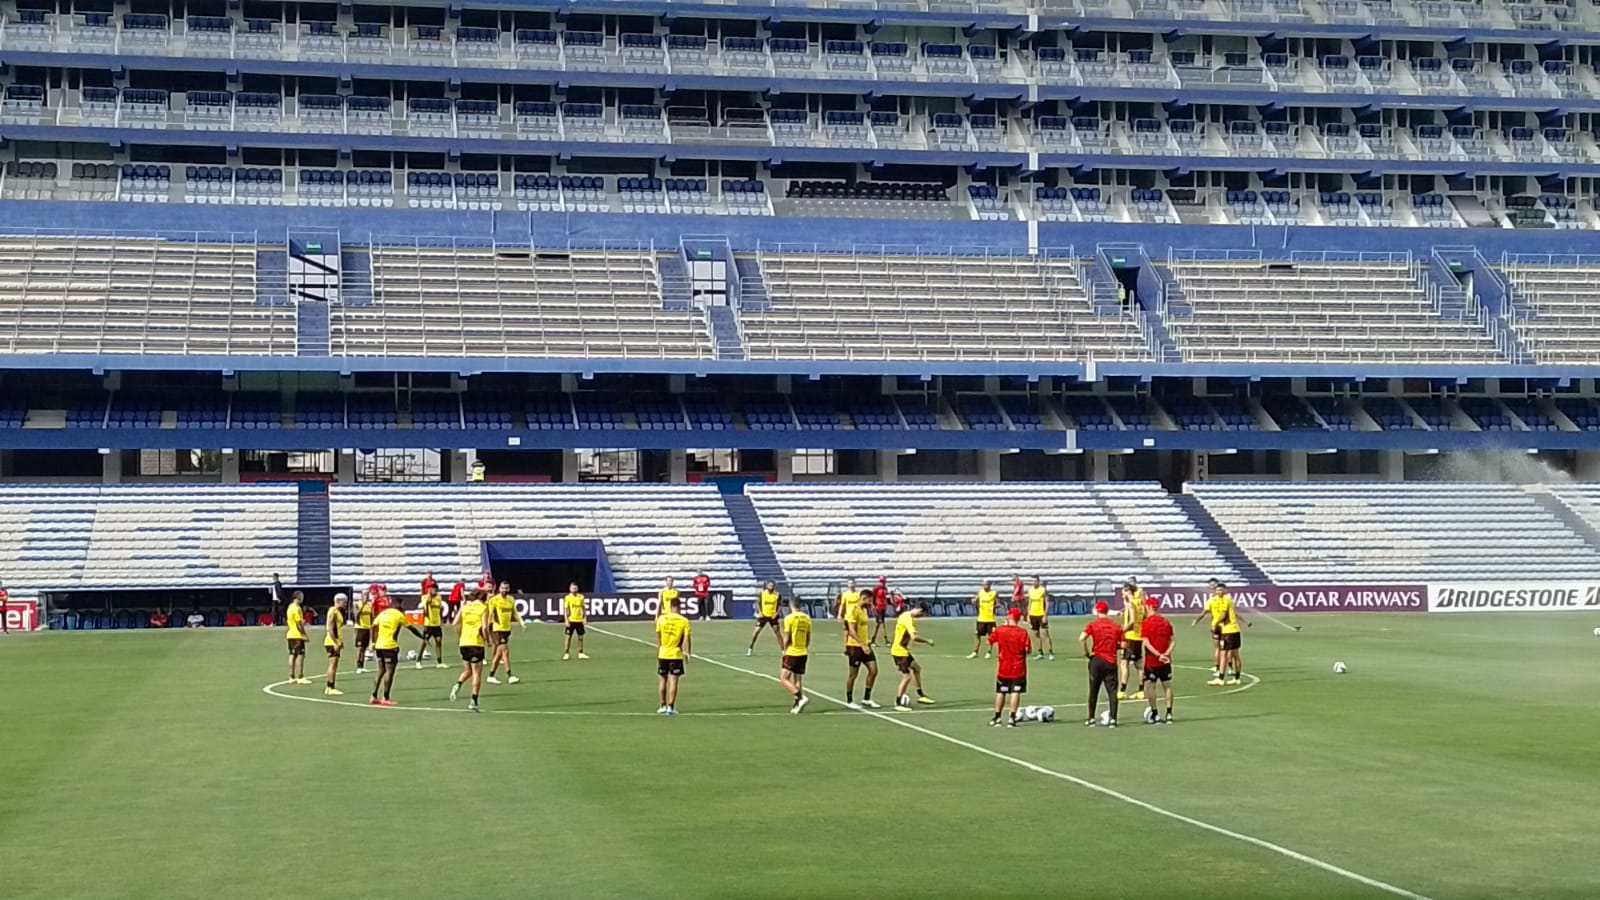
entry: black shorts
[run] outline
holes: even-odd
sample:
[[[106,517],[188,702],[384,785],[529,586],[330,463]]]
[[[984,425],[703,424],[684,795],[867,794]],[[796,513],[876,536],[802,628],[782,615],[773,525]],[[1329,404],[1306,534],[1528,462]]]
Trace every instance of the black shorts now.
[[[485,658],[485,648],[481,646],[460,646],[459,651],[462,660],[467,663],[477,663],[481,664]]]
[[[782,658],[781,667],[797,675],[803,676],[806,672],[808,660],[808,656],[791,656],[786,654]]]
[[[355,635],[357,648],[364,648],[370,646],[371,640],[371,635],[370,630],[357,630]]]
[[[490,635],[490,640],[495,646],[508,645],[511,634],[509,630],[505,631],[491,630]]]
[[[864,664],[875,663],[875,653],[871,648],[853,646],[845,648],[851,669],[857,669]]]
[[[1047,616],[1029,616],[1029,624],[1032,629],[1037,631],[1047,625]]]
[[[437,625],[423,626],[423,640],[442,640],[442,626]]]
[[[1226,651],[1235,651],[1239,649],[1241,644],[1241,635],[1238,631],[1231,633],[1225,633],[1220,635],[1222,649]]]
[[[1144,656],[1142,640],[1124,640],[1123,647],[1123,659],[1136,665],[1142,664]]]
[[[1108,691],[1115,691],[1118,680],[1117,666],[1098,656],[1092,656],[1088,662],[1088,672],[1091,688],[1098,684],[1104,684]]]
[[[575,634],[579,636],[586,636],[586,624],[583,622],[567,622],[565,629],[565,634],[570,635]]]
[[[758,616],[757,624],[758,628],[769,626],[780,627],[780,618],[777,616]]]
[[[873,617],[875,622],[881,624],[886,621],[887,611],[886,607],[875,607],[873,611]]]
[[[997,678],[996,685],[996,693],[1003,694],[1018,694],[1025,693],[1027,689],[1027,681],[1026,676],[1018,678]]]
[[[1144,681],[1149,682],[1169,682],[1171,679],[1172,669],[1172,664],[1147,664],[1144,671]]]
[[[1222,633],[1219,625],[1213,625],[1211,631],[1212,636],[1215,642],[1220,643],[1222,639]]]
[[[288,654],[292,656],[303,656],[305,653],[305,648],[306,640],[302,638],[291,638],[287,640]]]
[[[375,650],[378,660],[392,664],[398,662],[398,656],[399,652],[398,648],[392,649],[380,649]]]
[[[684,672],[684,661],[680,659],[658,659],[658,667],[657,671],[659,676],[681,676]]]
[[[914,661],[914,657],[910,655],[898,656],[892,657],[896,667],[901,673],[911,673]]]
[[[333,646],[325,645],[325,649],[328,657],[335,659],[339,658],[343,649],[338,646]]]
[[[986,636],[993,632],[996,626],[996,622],[985,622],[981,621],[976,623],[976,635],[981,638]]]

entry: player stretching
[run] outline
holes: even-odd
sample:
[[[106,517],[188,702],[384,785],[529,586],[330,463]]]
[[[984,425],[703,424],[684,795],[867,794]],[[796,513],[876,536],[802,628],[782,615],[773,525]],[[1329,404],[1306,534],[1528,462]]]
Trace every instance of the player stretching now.
[[[884,635],[884,640],[887,644],[889,639],[886,622],[889,592],[886,583],[886,577],[880,576],[877,583],[871,591],[873,610],[873,627],[869,646],[877,643],[880,633]]]
[[[509,648],[513,619],[521,624],[523,631],[527,631],[527,623],[517,616],[515,604],[508,582],[501,582],[497,593],[487,601],[490,615],[493,652],[488,680],[492,684],[501,684],[496,675],[502,662],[506,668],[507,684],[517,684],[521,680],[512,673]]]
[[[303,605],[304,599],[303,592],[295,591],[292,596],[286,613],[288,661],[290,677],[289,682],[296,684],[311,684],[310,680],[304,677],[304,666],[306,635]]]
[[[995,706],[991,726],[1001,726],[1004,703],[1008,695],[1010,699],[1009,719],[1004,723],[1010,728],[1018,725],[1020,700],[1027,689],[1027,661],[1031,646],[1029,635],[1020,625],[1022,612],[1019,608],[1013,607],[1008,610],[1007,622],[994,629],[988,636],[988,643],[993,646],[998,657],[997,668]]]
[[[1143,593],[1133,578],[1129,576],[1121,590],[1123,603],[1119,618],[1124,632],[1122,657],[1119,663],[1118,699],[1128,699],[1126,692],[1130,683],[1134,685],[1133,700],[1143,700],[1144,696],[1139,669],[1144,655],[1142,647],[1141,626],[1148,611]]]
[[[1036,648],[1037,652],[1036,659],[1045,659],[1048,646],[1048,659],[1054,660],[1053,641],[1050,635],[1048,620],[1048,593],[1039,576],[1034,576],[1032,585],[1027,591],[1029,625],[1033,632],[1034,640],[1038,642]]]
[[[658,714],[671,716],[677,715],[676,702],[680,677],[684,674],[691,651],[690,628],[689,620],[676,612],[677,601],[673,599],[664,602],[655,625],[658,650],[658,691],[660,702]]]
[[[355,637],[356,641],[356,674],[366,674],[365,663],[371,644],[374,615],[374,593],[370,590],[364,591],[356,609]]]
[[[783,642],[780,627],[781,623],[779,613],[780,597],[773,581],[767,581],[761,591],[757,606],[757,622],[747,649],[747,656],[752,656],[756,642],[765,629],[770,628],[781,649]]]
[[[985,580],[975,597],[976,611],[976,619],[974,649],[966,658],[975,659],[985,639],[996,627],[996,613],[997,593],[992,588],[990,580]],[[984,649],[984,659],[990,658],[990,650]]]
[[[336,677],[344,641],[345,613],[350,599],[343,593],[337,593],[325,616],[325,636],[324,645],[328,660],[324,696],[342,696],[343,692],[336,688]]]
[[[790,712],[798,715],[809,702],[803,691],[803,680],[807,666],[812,625],[811,617],[802,610],[800,600],[792,595],[789,602],[790,613],[783,619],[782,632],[783,654],[779,678],[781,684],[795,698]]]
[[[391,706],[395,705],[390,696],[399,658],[399,632],[403,628],[409,631],[420,640],[423,636],[422,632],[410,625],[398,604],[388,606],[375,617],[373,629],[374,635],[373,645],[378,659],[378,672],[374,684],[371,705]]]
[[[1149,706],[1145,721],[1154,724],[1160,722],[1173,723],[1173,690],[1171,682],[1172,667],[1171,662],[1175,646],[1174,632],[1170,621],[1156,611],[1159,602],[1154,598],[1147,598],[1145,602],[1150,611],[1143,623],[1142,637],[1146,656],[1143,676]],[[1157,698],[1158,687],[1164,696],[1165,706],[1165,717],[1160,719]]]
[[[846,706],[852,709],[877,709],[881,706],[872,700],[872,693],[878,671],[872,641],[868,636],[867,630],[868,614],[863,606],[859,605],[847,613],[844,622],[845,650],[849,664],[849,671],[846,684]],[[863,701],[859,704],[854,701],[854,687],[859,670],[864,665],[868,671]]]
[[[896,691],[896,711],[908,711],[911,707],[910,697],[906,692],[907,687],[914,682],[919,704],[933,704],[933,700],[924,694],[920,667],[911,652],[911,646],[918,642],[932,647],[934,642],[916,635],[916,620],[928,612],[926,603],[919,603],[897,617],[894,642],[890,653],[901,676]]]
[[[569,586],[569,592],[563,599],[562,604],[566,623],[562,659],[569,660],[574,634],[577,638],[578,660],[586,660],[590,658],[585,651],[586,622],[585,609],[586,598],[579,592],[579,585],[573,581]]]
[[[456,701],[461,685],[470,681],[472,690],[470,710],[475,712],[479,710],[479,697],[483,676],[482,668],[485,655],[485,646],[488,641],[488,610],[483,591],[477,589],[460,606],[455,622],[458,635],[458,646],[463,665],[463,671],[451,689],[450,700]]]
[[[434,648],[435,668],[440,669],[448,668],[442,657],[442,631],[444,607],[444,600],[438,593],[430,572],[427,584],[434,588],[420,597],[420,608],[424,618],[423,627],[423,639],[416,664],[417,669],[423,669],[422,659],[426,659],[430,640]]]
[[[1118,701],[1116,693],[1117,663],[1117,650],[1123,633],[1117,622],[1109,618],[1109,604],[1099,600],[1094,606],[1095,618],[1086,625],[1080,637],[1080,643],[1088,663],[1089,686],[1088,690],[1086,727],[1096,725],[1095,717],[1100,689],[1104,687],[1108,696],[1109,717],[1105,724],[1109,727],[1117,727]]]

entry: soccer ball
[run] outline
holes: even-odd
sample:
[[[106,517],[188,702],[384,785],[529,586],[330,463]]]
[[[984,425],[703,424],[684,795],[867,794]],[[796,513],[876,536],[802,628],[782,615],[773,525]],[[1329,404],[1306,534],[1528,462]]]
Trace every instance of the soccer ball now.
[[[1336,661],[1333,666],[1333,670],[1335,674],[1345,674],[1347,671],[1347,667],[1345,663],[1341,661]]]
[[[1099,722],[1101,726],[1109,726],[1112,721],[1112,717],[1109,710],[1104,710],[1100,713]]]
[[[1594,634],[1596,637],[1600,637],[1600,627],[1598,627],[1594,629]]]
[[[1035,706],[1031,705],[1021,708],[1020,713],[1023,720],[1044,723],[1053,721],[1055,714],[1055,708],[1048,706]]]
[[[1143,719],[1148,724],[1155,724],[1158,720],[1158,716],[1155,710],[1147,707],[1144,712]]]
[[[900,695],[897,699],[897,705],[904,707],[908,707],[911,706],[911,700],[909,695]]]
[[[412,661],[416,660],[417,656],[417,652],[413,650],[407,652],[407,660]]]

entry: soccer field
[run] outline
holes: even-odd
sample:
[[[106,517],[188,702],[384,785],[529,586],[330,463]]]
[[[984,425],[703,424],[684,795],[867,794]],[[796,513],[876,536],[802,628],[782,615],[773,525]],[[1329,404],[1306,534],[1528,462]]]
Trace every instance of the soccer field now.
[[[1057,619],[1058,659],[1031,663],[1029,702],[1057,706],[1057,723],[989,729],[994,663],[969,659],[971,623],[933,620],[922,631],[938,643],[919,654],[934,706],[879,714],[843,710],[843,656],[816,652],[806,683],[819,695],[801,716],[789,716],[770,633],[747,659],[748,623],[699,623],[676,719],[656,717],[654,665],[648,623],[596,627],[589,661],[559,662],[560,630],[539,624],[513,638],[520,686],[487,686],[481,716],[445,701],[456,671],[400,669],[393,710],[365,706],[371,676],[344,675],[345,704],[324,700],[313,647],[310,686],[284,685],[281,631],[260,629],[19,635],[0,640],[0,894],[11,897],[557,896],[822,897],[1104,896],[1109,897],[1600,897],[1593,824],[1600,808],[1594,618],[1580,615],[1389,616],[1298,616],[1299,634],[1260,620],[1246,633],[1244,689],[1206,688],[1207,636],[1179,620],[1178,724],[1150,728],[1130,709],[1117,730],[1081,726],[1084,666],[1072,643],[1082,620]],[[894,671],[885,665],[875,698],[892,704]],[[818,645],[831,648],[834,622],[818,622]]]

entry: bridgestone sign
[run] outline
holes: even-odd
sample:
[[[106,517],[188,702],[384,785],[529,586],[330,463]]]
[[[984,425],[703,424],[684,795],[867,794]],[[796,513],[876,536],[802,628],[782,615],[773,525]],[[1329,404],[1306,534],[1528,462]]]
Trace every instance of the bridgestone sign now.
[[[1472,612],[1600,611],[1600,583],[1536,583],[1481,583],[1430,585],[1428,592],[1428,612],[1433,613]]]

